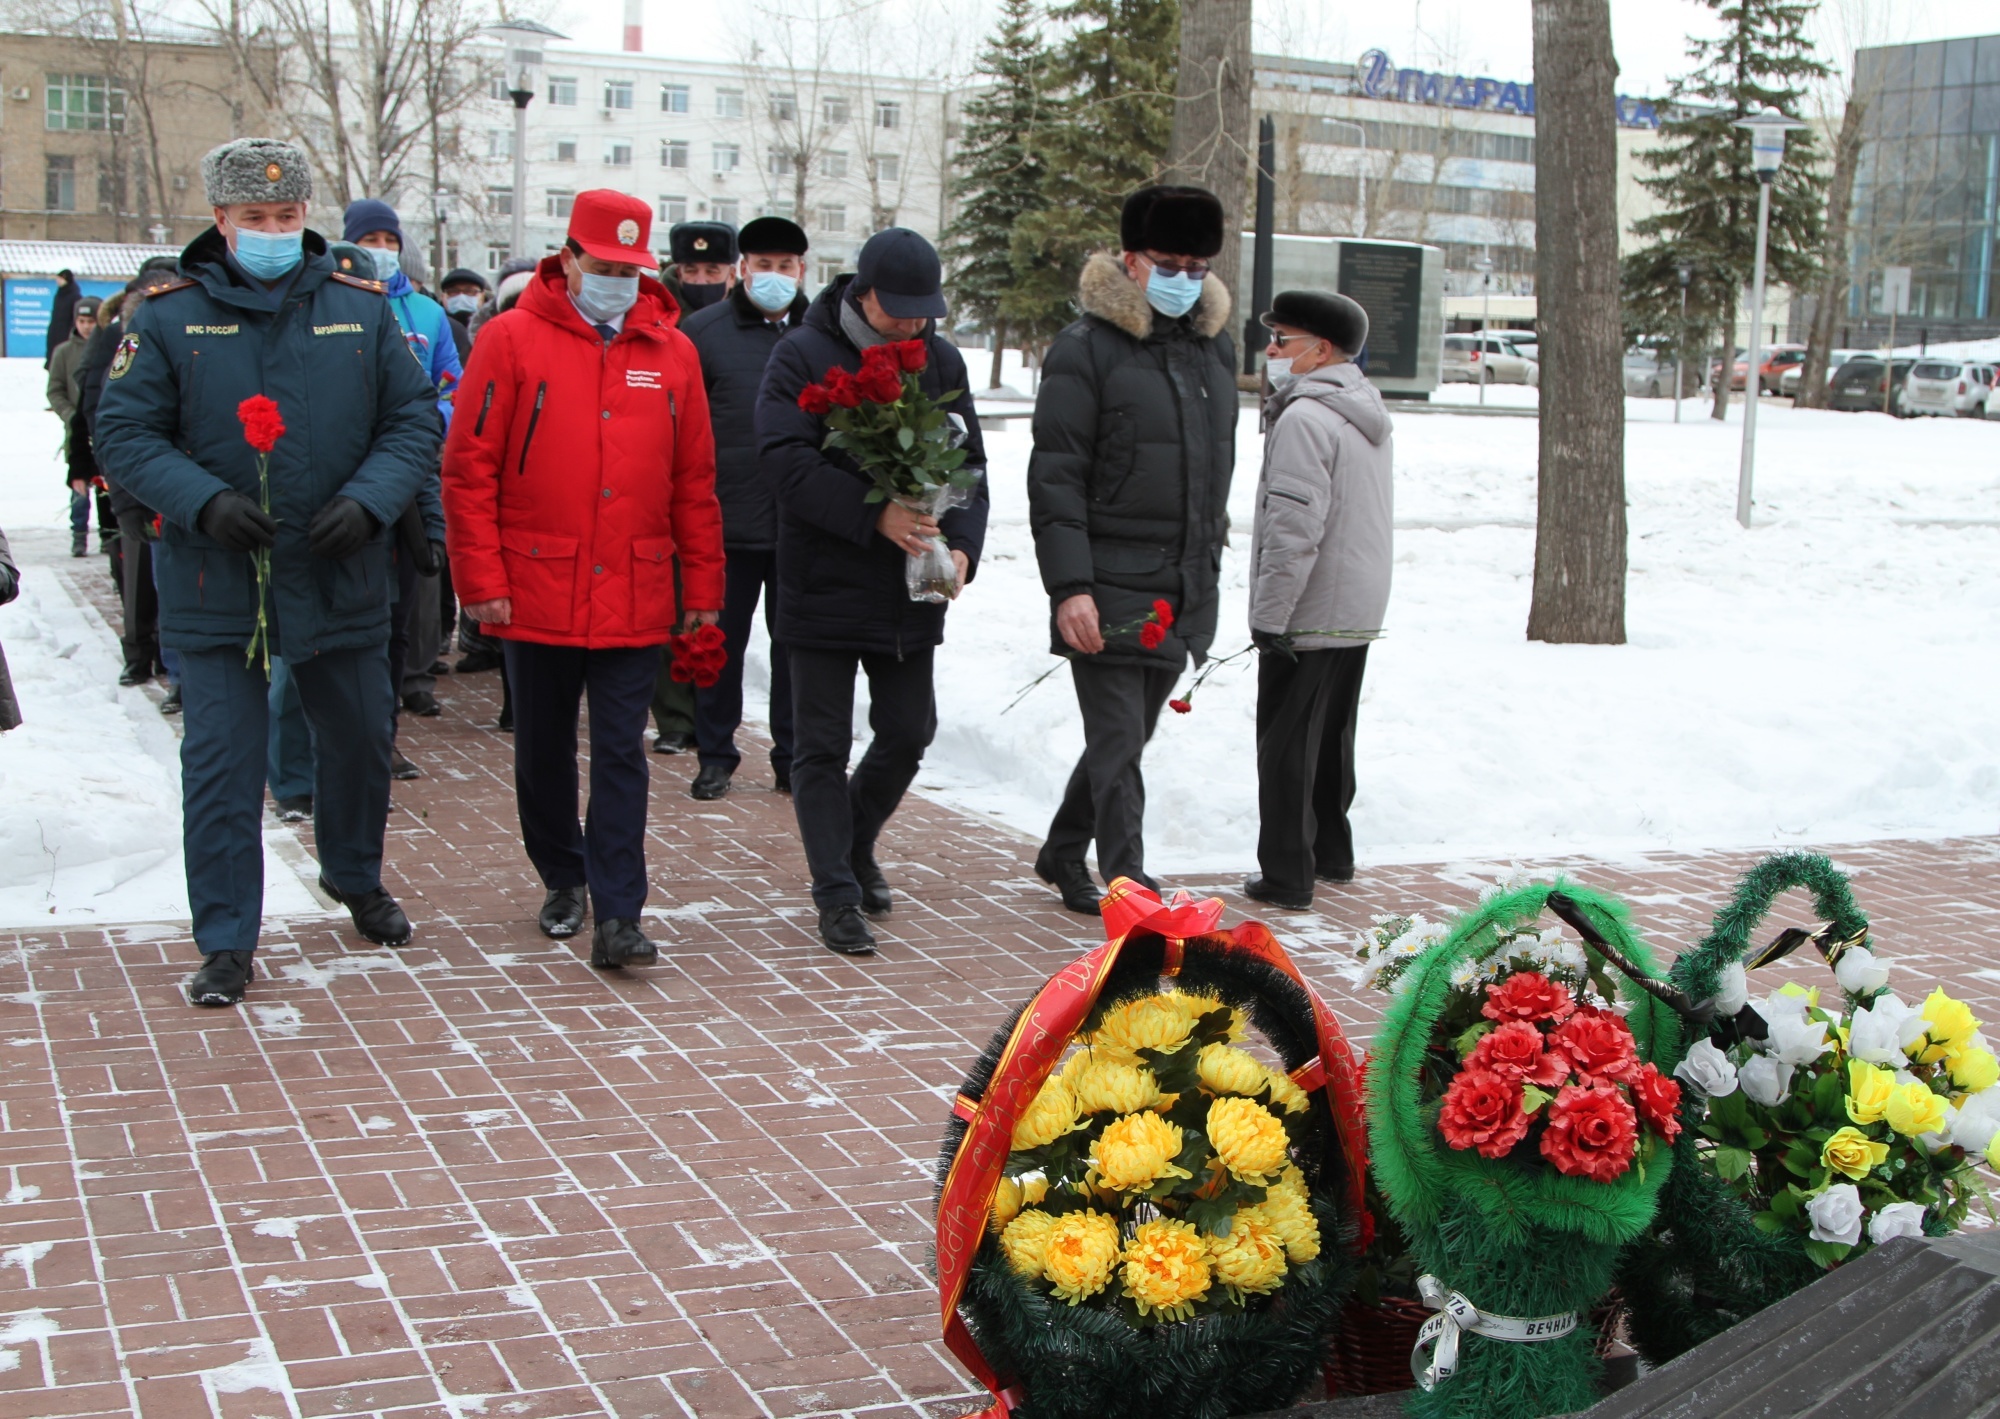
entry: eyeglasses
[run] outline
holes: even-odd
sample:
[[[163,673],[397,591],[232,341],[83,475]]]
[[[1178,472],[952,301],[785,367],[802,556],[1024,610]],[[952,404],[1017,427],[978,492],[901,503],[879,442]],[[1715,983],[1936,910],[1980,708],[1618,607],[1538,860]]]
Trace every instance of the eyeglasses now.
[[[1184,276],[1195,279],[1203,278],[1211,271],[1210,263],[1203,260],[1181,260],[1177,258],[1157,255],[1149,251],[1143,253],[1149,264],[1170,276]]]
[[[1267,348],[1275,348],[1282,349],[1288,345],[1298,342],[1316,340],[1320,338],[1307,333],[1301,333],[1290,335],[1280,335],[1273,332],[1267,344]]]

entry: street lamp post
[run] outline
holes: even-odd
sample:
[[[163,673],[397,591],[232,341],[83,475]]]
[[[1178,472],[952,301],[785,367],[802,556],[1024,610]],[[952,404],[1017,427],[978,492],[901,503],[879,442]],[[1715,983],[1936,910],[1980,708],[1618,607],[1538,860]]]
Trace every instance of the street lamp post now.
[[[488,27],[506,44],[503,74],[515,112],[512,163],[510,257],[522,257],[526,246],[527,178],[526,154],[528,106],[534,96],[543,59],[544,40],[568,38],[553,29],[530,20],[517,20]]]
[[[1687,334],[1686,311],[1688,295],[1692,274],[1692,267],[1684,263],[1675,268],[1680,291],[1680,312],[1678,332],[1676,343],[1676,372],[1674,422],[1678,425],[1681,421],[1681,407],[1684,390],[1684,348]]]
[[[1746,399],[1736,515],[1740,524],[1747,529],[1751,523],[1756,418],[1760,395],[1760,330],[1765,292],[1770,193],[1783,158],[1787,132],[1807,125],[1767,106],[1761,113],[1737,120],[1733,125],[1750,131],[1753,161],[1758,182],[1759,200],[1750,325],[1746,355]]]
[[[1487,336],[1486,332],[1490,323],[1490,296],[1491,274],[1495,266],[1489,256],[1483,255],[1473,262],[1474,269],[1480,273],[1482,285],[1482,316],[1477,344],[1480,360],[1479,403],[1483,406],[1486,402],[1486,390],[1490,377],[1490,365]]]
[[[1367,189],[1366,156],[1370,150],[1366,129],[1361,123],[1329,117],[1322,117],[1319,122],[1326,127],[1350,129],[1359,136],[1357,146],[1363,156],[1357,167],[1357,206],[1358,218],[1356,235],[1365,237],[1368,233],[1368,219],[1366,197]]]
[[[446,189],[438,188],[433,193],[433,213],[435,225],[435,255],[434,280],[441,283],[444,273],[450,269],[451,264],[447,258],[446,227],[449,219],[451,195]]]

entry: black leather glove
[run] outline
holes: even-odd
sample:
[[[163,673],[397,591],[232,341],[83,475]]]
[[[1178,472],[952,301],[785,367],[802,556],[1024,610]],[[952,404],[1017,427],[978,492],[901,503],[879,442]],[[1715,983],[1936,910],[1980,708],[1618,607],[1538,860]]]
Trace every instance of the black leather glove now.
[[[19,586],[18,577],[14,570],[4,565],[0,565],[0,605],[4,605],[14,600],[18,594]]]
[[[379,529],[379,522],[356,501],[345,497],[334,497],[313,516],[308,529],[308,548],[313,555],[332,560],[344,559],[357,553]]]
[[[1273,633],[1253,630],[1251,634],[1252,643],[1261,653],[1277,655],[1296,664],[1297,656],[1289,633]]]
[[[199,530],[228,550],[242,552],[271,547],[275,542],[276,523],[254,500],[240,493],[226,489],[213,497],[202,509],[197,519]]]
[[[423,569],[423,575],[429,576],[440,574],[448,564],[448,556],[446,546],[443,542],[432,540],[428,542],[430,562],[429,568]]]

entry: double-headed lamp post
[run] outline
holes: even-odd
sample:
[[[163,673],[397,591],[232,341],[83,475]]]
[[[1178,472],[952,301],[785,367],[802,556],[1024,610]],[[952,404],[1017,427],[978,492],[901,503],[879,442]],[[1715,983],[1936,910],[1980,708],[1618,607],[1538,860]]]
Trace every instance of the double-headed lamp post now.
[[[503,80],[515,109],[512,167],[511,221],[509,257],[520,257],[526,248],[527,176],[526,159],[528,106],[535,94],[543,61],[544,40],[568,38],[559,32],[530,20],[517,20],[488,27],[505,45]]]
[[[1758,220],[1753,279],[1750,327],[1746,352],[1746,395],[1736,520],[1747,529],[1751,523],[1756,418],[1760,394],[1760,333],[1766,282],[1766,265],[1771,188],[1783,159],[1787,132],[1807,125],[1767,106],[1761,113],[1737,120],[1733,125],[1750,131],[1753,161],[1759,186]],[[1725,364],[1723,378],[1729,378]]]

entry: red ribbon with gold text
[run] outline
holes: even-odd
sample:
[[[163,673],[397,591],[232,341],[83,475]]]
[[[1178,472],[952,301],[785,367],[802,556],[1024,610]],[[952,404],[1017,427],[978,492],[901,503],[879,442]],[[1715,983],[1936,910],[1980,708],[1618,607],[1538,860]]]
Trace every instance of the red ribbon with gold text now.
[[[1217,931],[1224,905],[1218,898],[1196,901],[1180,892],[1171,904],[1127,878],[1118,878],[1102,903],[1107,942],[1079,957],[1048,980],[1020,1018],[1002,1052],[983,1101],[959,1095],[953,1111],[968,1124],[941,1191],[937,1220],[937,1269],[943,1340],[973,1375],[995,1396],[995,1403],[973,1419],[1004,1419],[1023,1395],[986,1360],[958,1313],[958,1304],[983,1237],[994,1194],[1009,1154],[1015,1123],[1031,1103],[1091,1009],[1127,941],[1140,929],[1166,939],[1165,975],[1178,975],[1188,938],[1217,938],[1283,972],[1306,992],[1314,1011],[1320,1053],[1290,1075],[1303,1091],[1325,1090],[1346,1165],[1349,1210],[1368,1232],[1364,1198],[1366,1159],[1362,1093],[1355,1059],[1331,1011],[1299,973],[1280,943],[1263,924],[1246,921],[1225,934]]]

